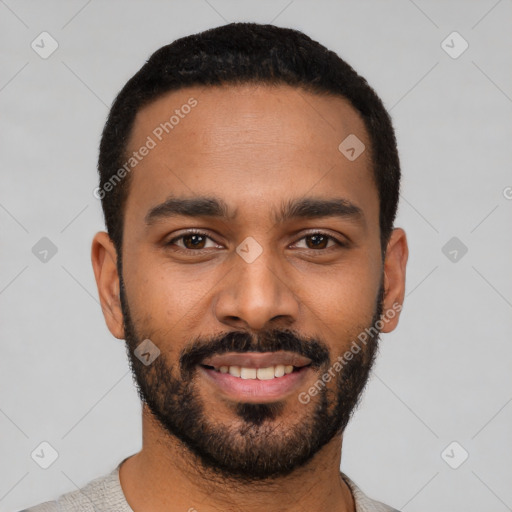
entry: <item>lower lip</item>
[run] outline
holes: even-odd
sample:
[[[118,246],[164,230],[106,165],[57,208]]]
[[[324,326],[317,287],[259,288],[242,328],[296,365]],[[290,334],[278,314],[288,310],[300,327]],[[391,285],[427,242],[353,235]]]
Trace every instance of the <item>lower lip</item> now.
[[[230,399],[237,401],[260,403],[279,400],[294,392],[298,393],[301,385],[305,380],[311,369],[308,367],[303,367],[299,370],[280,377],[267,380],[251,379],[243,379],[239,377],[235,377],[227,373],[222,373],[215,370],[199,366],[201,374],[220,389],[223,394]]]

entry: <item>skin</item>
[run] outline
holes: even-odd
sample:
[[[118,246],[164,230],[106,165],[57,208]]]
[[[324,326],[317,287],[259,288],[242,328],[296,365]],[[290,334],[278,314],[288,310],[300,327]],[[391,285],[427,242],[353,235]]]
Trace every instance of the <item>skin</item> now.
[[[123,275],[130,309],[137,329],[152,339],[173,363],[189,339],[238,330],[257,332],[270,327],[293,328],[304,335],[319,335],[334,356],[345,352],[360,329],[370,323],[381,279],[384,273],[384,312],[403,302],[408,251],[405,233],[400,227],[393,230],[383,263],[380,244],[378,194],[373,180],[369,156],[370,141],[361,118],[344,98],[314,95],[295,88],[248,85],[212,88],[192,87],[169,93],[138,111],[128,150],[138,150],[156,127],[193,96],[199,103],[134,169],[125,212],[123,252]],[[143,405],[143,448],[120,467],[120,481],[127,500],[134,511],[184,511],[194,507],[198,512],[223,511],[270,512],[300,510],[354,511],[354,502],[349,488],[339,477],[342,436],[336,436],[304,466],[286,476],[255,485],[237,485],[208,478],[176,440],[170,439]],[[92,260],[105,321],[115,338],[125,339],[115,249],[106,232],[99,232],[93,239]],[[149,210],[172,195],[180,197],[212,196],[223,200],[236,215],[233,219],[174,217],[160,220],[148,228],[144,219]],[[283,201],[305,196],[326,199],[345,198],[363,210],[364,221],[334,217],[292,219],[277,224],[271,213],[280,209]],[[207,418],[226,425],[237,420],[232,410],[204,380],[199,379],[197,388],[206,405]],[[201,256],[176,252],[177,247],[163,245],[190,228],[199,228],[213,238]],[[350,134],[356,134],[368,149],[352,163],[340,153],[337,146]],[[286,398],[281,420],[284,425],[301,420],[309,411],[294,395]],[[329,242],[327,249],[309,248],[305,237],[314,229],[349,243],[347,248]],[[255,238],[264,252],[249,265],[234,250],[248,236]],[[399,316],[385,322],[382,332],[395,330]],[[320,376],[312,372],[302,390],[306,391]]]

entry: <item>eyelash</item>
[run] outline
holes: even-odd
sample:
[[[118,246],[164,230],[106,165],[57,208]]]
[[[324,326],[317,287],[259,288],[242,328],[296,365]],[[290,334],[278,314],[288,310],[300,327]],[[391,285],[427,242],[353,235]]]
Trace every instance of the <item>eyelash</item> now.
[[[171,246],[177,241],[187,236],[193,235],[197,235],[202,236],[211,240],[216,243],[208,234],[200,230],[190,229],[185,233],[168,241],[165,245],[167,246]],[[331,235],[322,231],[314,231],[306,234],[301,237],[298,241],[302,240],[307,237],[310,236],[320,235],[326,237],[334,242],[339,247],[345,248],[348,247],[348,244],[339,240]],[[197,250],[178,247],[175,250],[179,252],[190,253],[200,253],[210,248]],[[312,251],[318,253],[322,252],[326,252],[330,249],[333,249],[333,246],[322,249],[311,249],[307,248],[302,250]]]

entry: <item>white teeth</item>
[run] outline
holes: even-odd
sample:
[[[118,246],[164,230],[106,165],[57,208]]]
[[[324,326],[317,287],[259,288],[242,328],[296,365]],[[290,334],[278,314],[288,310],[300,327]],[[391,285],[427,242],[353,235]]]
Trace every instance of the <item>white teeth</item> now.
[[[282,377],[287,374],[292,373],[294,368],[293,365],[285,365],[279,364],[274,366],[270,366],[265,368],[253,368],[236,366],[236,365],[231,366],[223,365],[215,370],[225,374],[229,373],[230,375],[244,379],[270,380],[274,378]]]
[[[282,377],[285,373],[285,369],[284,365],[276,365],[275,368],[275,377]]]
[[[229,366],[229,371],[230,375],[237,377],[240,377],[241,375],[241,368],[238,366]]]
[[[250,368],[242,367],[241,370],[241,375],[240,375],[242,379],[256,379],[257,375],[257,370],[254,368]]]
[[[262,380],[269,380],[274,378],[274,367],[269,367],[265,368],[261,368],[257,369],[257,373],[256,375],[257,379]]]

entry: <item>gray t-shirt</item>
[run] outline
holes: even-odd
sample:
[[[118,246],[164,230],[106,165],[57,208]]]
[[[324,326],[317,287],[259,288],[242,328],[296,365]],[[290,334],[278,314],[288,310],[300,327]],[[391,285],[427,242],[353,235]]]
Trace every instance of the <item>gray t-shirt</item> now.
[[[124,459],[112,472],[105,476],[94,479],[81,489],[60,496],[57,500],[43,503],[19,512],[133,512],[126,500],[121,487],[119,476],[119,469]],[[398,511],[380,502],[375,501],[369,498],[360,490],[356,484],[343,473],[340,473],[351,490],[356,504],[356,512],[398,512]]]

